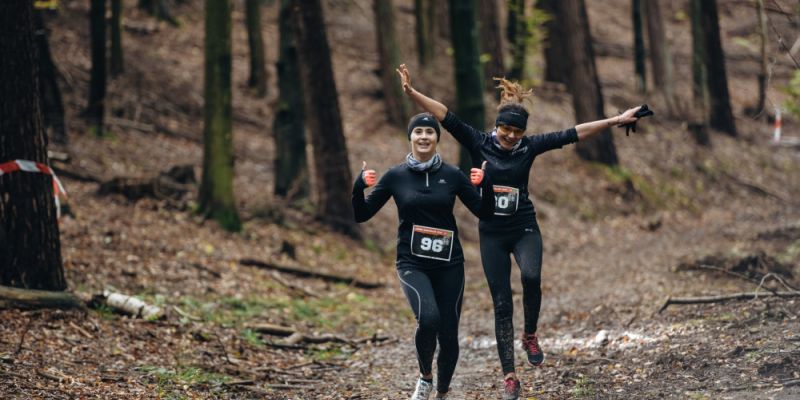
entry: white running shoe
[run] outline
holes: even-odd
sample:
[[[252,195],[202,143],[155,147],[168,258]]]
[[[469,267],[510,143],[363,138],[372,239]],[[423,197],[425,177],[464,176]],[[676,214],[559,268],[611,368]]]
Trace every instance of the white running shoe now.
[[[411,398],[411,400],[428,400],[429,397],[433,389],[432,383],[427,382],[420,378],[418,379],[414,393]]]

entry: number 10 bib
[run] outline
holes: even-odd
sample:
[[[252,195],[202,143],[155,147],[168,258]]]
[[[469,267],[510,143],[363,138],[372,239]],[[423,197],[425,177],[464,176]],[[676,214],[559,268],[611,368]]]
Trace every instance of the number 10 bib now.
[[[493,187],[495,199],[495,215],[506,216],[513,215],[517,210],[519,198],[519,189],[511,187],[494,185]]]
[[[411,253],[419,257],[441,260],[446,261],[450,261],[453,246],[454,232],[449,230],[414,225],[412,230],[411,243]]]

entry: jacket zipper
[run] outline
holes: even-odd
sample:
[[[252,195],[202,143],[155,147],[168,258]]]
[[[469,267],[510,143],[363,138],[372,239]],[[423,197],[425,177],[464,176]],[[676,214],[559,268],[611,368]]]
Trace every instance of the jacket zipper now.
[[[428,175],[429,175],[427,171],[426,174],[426,187],[429,187],[429,179]]]

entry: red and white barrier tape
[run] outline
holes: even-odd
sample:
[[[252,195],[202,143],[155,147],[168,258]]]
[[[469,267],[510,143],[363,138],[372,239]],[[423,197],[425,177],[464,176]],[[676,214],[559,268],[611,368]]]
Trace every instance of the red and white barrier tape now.
[[[781,114],[781,110],[780,108],[776,108],[774,127],[773,142],[776,143],[780,142],[781,138],[781,131],[782,125]]]
[[[44,164],[32,161],[24,160],[13,160],[0,164],[0,176],[17,171],[48,174],[52,176],[54,193],[57,215],[60,219],[60,206],[59,195],[67,196],[67,193],[54,171],[48,166]]]

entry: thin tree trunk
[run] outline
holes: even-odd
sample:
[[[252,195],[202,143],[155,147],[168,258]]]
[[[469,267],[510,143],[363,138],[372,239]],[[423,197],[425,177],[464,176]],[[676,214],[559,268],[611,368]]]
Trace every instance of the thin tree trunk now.
[[[374,10],[375,14],[377,46],[379,53],[379,71],[381,78],[384,98],[390,123],[404,128],[410,115],[410,105],[402,90],[396,70],[400,62],[399,47],[396,38],[395,30],[393,2],[389,0],[374,0]]]
[[[669,115],[675,115],[677,111],[674,86],[673,65],[672,57],[669,45],[666,38],[666,33],[661,12],[661,7],[658,0],[645,0],[643,4],[646,21],[650,51],[650,56],[654,85],[664,98]]]
[[[759,23],[759,28],[758,29],[760,40],[760,70],[757,78],[758,80],[758,98],[754,114],[755,116],[764,110],[765,104],[767,85],[767,79],[768,69],[766,48],[767,38],[767,18],[763,0],[757,0],[757,11]]]
[[[60,247],[60,240],[54,203],[52,177],[42,173],[16,171],[0,175],[0,285],[32,289],[53,290],[64,290],[67,286],[63,271]],[[39,96],[32,2],[28,1],[0,1],[0,61],[0,81],[0,164],[17,159],[47,163],[47,140],[43,127]]]
[[[267,77],[265,63],[264,47],[261,30],[261,19],[260,0],[246,0],[246,22],[250,55],[250,75],[248,81],[248,86],[255,89],[258,97],[265,97],[267,93]]]
[[[689,5],[690,10],[692,41],[692,85],[693,105],[689,119],[689,131],[697,144],[703,146],[710,146],[711,142],[708,130],[708,99],[706,85],[706,60],[707,54],[705,50],[705,44],[702,26],[700,2],[704,0],[690,0]]]
[[[341,189],[350,187],[352,182],[336,87],[333,72],[329,47],[325,32],[324,20],[320,0],[292,0],[292,9],[302,84],[305,95],[305,107],[313,151],[316,194],[318,200],[317,211],[319,218],[331,227],[354,237],[359,237],[359,231],[356,225],[348,191]]]
[[[567,62],[567,57],[562,41],[565,35],[564,26],[559,22],[564,19],[560,15],[561,9],[559,0],[537,0],[537,7],[552,16],[544,25],[547,35],[546,42],[544,47],[545,69],[545,74],[544,79],[551,82],[568,83],[568,78],[569,66]]]
[[[464,122],[480,130],[485,129],[483,93],[482,73],[480,64],[476,22],[476,0],[450,0],[449,5],[451,13],[451,36],[453,40],[455,76],[456,80],[457,111]],[[460,145],[460,154],[459,165],[462,171],[468,172],[471,167],[476,165],[481,160],[472,160],[468,150]]]
[[[647,89],[646,84],[647,81],[646,76],[644,36],[642,22],[642,0],[632,0],[632,15],[634,39],[634,58],[637,89],[641,93],[646,93]]]
[[[495,84],[492,77],[503,77],[505,73],[504,58],[504,46],[500,23],[499,6],[497,0],[479,0],[481,17],[479,20],[481,31],[480,35],[484,76],[487,91],[494,92]]]
[[[275,168],[275,184],[274,193],[289,200],[293,200],[309,197],[309,179],[306,152],[306,141],[305,137],[303,93],[300,77],[297,50],[295,45],[290,6],[290,0],[281,0],[279,17],[280,51],[277,65],[279,97],[273,126],[276,145]]]
[[[203,171],[199,194],[199,213],[218,222],[222,228],[231,231],[240,231],[241,224],[236,208],[233,188],[234,166],[231,113],[231,5],[230,0],[206,0],[205,32],[204,133]]]
[[[86,114],[92,127],[96,136],[103,136],[104,132],[104,103],[106,91],[106,35],[105,6],[106,0],[91,0],[90,16],[91,48],[91,66],[89,96],[89,102]]]
[[[580,122],[597,120],[605,118],[604,111],[604,104],[595,62],[588,18],[584,0],[563,0],[559,6],[563,8],[561,13],[563,26],[571,27],[566,32],[564,43],[570,69],[568,85],[572,95],[576,121]],[[579,141],[576,150],[580,157],[586,160],[599,162],[609,165],[616,165],[618,160],[612,135],[609,128],[587,140]]]
[[[122,0],[111,0],[111,49],[110,72],[111,76],[114,77],[121,75],[124,71],[121,26]]]
[[[527,42],[529,35],[526,18],[526,13],[525,0],[508,0],[507,38],[509,43],[511,55],[511,67],[508,75],[511,80],[521,80],[525,79],[525,70]]]
[[[415,0],[415,30],[417,46],[417,54],[420,65],[424,67],[428,66],[432,61],[435,53],[434,48],[435,33],[436,7],[436,0]]]
[[[43,11],[34,9],[34,31],[37,48],[40,97],[40,106],[43,114],[44,128],[51,131],[50,138],[57,144],[66,145],[68,141],[65,122],[63,100],[57,78],[57,69],[53,61],[49,46],[48,33],[44,20]]]
[[[737,136],[736,129],[731,106],[725,67],[725,59],[721,42],[716,0],[700,1],[703,28],[707,54],[706,65],[707,73],[706,78],[710,103],[710,109],[709,122],[711,127],[726,133],[731,136]]]

